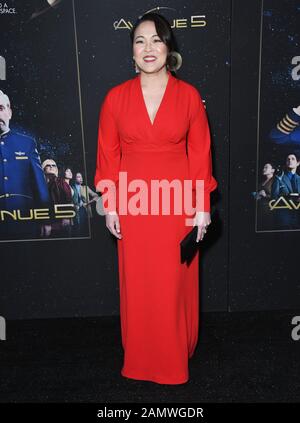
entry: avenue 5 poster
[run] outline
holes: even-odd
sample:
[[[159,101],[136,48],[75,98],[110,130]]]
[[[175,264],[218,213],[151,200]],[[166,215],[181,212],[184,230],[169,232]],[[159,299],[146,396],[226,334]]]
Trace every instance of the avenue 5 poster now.
[[[279,231],[300,230],[300,32],[300,5],[298,0],[264,0],[262,3],[260,61],[258,140],[257,183],[256,190],[252,194],[256,202],[256,232],[269,231]],[[282,10],[286,11],[283,15]]]
[[[91,204],[99,198],[86,184],[86,176],[79,82],[77,67],[76,36],[72,1],[57,0],[17,1],[0,2],[1,39],[0,54],[0,225],[0,241],[27,240],[45,240],[61,238],[90,237],[90,228]]]

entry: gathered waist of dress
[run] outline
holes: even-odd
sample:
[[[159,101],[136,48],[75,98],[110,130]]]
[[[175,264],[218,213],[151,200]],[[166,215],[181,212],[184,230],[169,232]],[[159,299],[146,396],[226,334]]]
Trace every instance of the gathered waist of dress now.
[[[177,145],[176,144],[166,147],[159,147],[156,145],[141,147],[143,146],[135,146],[137,145],[130,147],[126,146],[126,148],[122,148],[122,156],[124,156],[134,154],[152,154],[157,155],[165,153],[168,154],[186,154],[186,148],[184,143],[181,143]]]

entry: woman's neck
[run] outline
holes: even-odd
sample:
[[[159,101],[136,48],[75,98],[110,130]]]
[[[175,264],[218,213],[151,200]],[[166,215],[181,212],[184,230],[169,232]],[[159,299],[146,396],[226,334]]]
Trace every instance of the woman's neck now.
[[[163,67],[163,68],[156,72],[150,73],[148,73],[141,71],[139,75],[141,82],[141,86],[147,89],[150,85],[152,89],[159,88],[166,85],[167,82],[169,77],[169,71],[165,68],[167,67]]]

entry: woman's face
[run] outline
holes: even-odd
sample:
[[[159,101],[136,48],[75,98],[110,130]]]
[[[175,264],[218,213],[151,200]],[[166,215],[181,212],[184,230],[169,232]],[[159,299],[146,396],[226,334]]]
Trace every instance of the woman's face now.
[[[70,179],[72,179],[72,173],[71,168],[70,170],[69,168],[65,170],[65,178]]]
[[[44,171],[46,175],[49,174],[55,174],[53,175],[58,176],[58,169],[56,164],[54,160],[49,160],[47,165],[45,166]]]
[[[159,37],[156,32],[155,24],[151,21],[144,21],[136,28],[134,36],[133,47],[133,56],[136,63],[139,69],[147,73],[151,73],[156,72],[166,65],[166,61],[168,50],[167,46],[163,42]]]
[[[270,163],[266,163],[264,166],[263,171],[263,175],[267,176],[268,175],[273,175],[275,171]]]

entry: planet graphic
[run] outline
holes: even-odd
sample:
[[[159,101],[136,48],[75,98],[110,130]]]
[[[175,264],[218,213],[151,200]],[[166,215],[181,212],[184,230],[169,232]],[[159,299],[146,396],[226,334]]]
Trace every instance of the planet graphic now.
[[[52,9],[57,7],[62,0],[46,0],[44,1],[45,5],[43,7],[37,10],[33,13],[29,19],[30,20],[31,20],[47,12]]]

